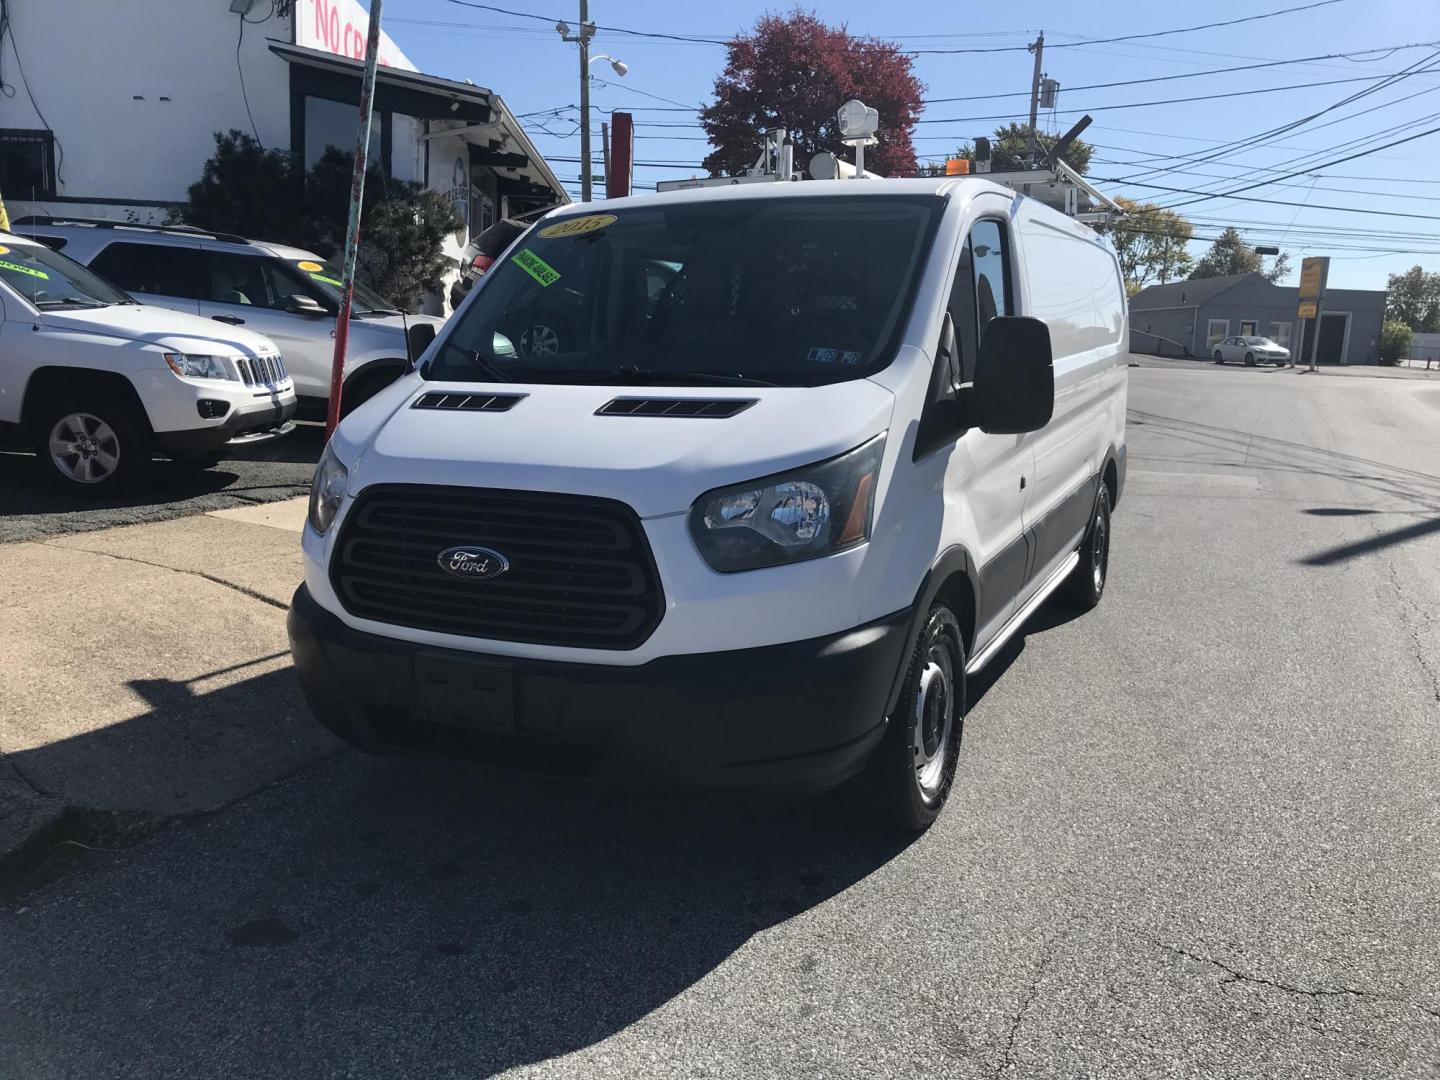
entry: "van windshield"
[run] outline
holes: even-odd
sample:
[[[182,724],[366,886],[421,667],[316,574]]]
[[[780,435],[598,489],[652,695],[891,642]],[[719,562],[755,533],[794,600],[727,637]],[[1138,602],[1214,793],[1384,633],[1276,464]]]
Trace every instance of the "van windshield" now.
[[[39,244],[6,242],[6,238],[0,235],[0,279],[39,310],[68,309],[105,306],[134,302],[129,296],[98,275],[71,259]]]
[[[887,365],[893,356],[944,199],[936,196],[830,196],[718,201],[629,208],[549,219],[530,231],[487,276],[423,374],[434,380],[588,382],[619,380],[668,384],[749,381],[787,385],[814,385],[863,377]]]

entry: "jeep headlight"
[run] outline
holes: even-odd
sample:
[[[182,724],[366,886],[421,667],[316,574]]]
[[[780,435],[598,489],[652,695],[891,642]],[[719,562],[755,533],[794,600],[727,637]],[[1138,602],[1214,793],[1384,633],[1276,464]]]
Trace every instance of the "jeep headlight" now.
[[[177,376],[188,378],[225,380],[238,381],[238,373],[230,360],[226,357],[217,355],[177,353],[167,352],[163,354],[168,365]]]
[[[311,527],[319,534],[323,535],[333,522],[344,499],[348,478],[348,470],[335,454],[331,446],[327,445],[314,474],[310,496],[308,518]]]
[[[750,482],[713,490],[698,498],[690,513],[690,530],[704,559],[718,572],[731,572],[773,566],[828,555],[865,542],[870,538],[876,483],[886,437],[882,434],[854,450],[823,462]]]

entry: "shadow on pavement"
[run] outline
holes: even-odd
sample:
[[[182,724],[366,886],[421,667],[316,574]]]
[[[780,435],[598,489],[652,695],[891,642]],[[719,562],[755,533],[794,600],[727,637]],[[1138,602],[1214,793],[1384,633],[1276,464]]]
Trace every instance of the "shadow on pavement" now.
[[[1440,532],[1440,518],[1412,524],[1401,528],[1379,533],[1361,540],[1331,548],[1303,558],[1300,563],[1310,566],[1328,566],[1426,536],[1435,532]]]
[[[163,837],[117,853],[90,855],[64,879],[28,896],[29,913],[4,920],[5,1009],[0,1010],[0,1075],[118,1077],[142,1061],[152,1076],[484,1076],[595,1044],[667,1004],[763,930],[805,912],[865,878],[905,849],[910,838],[868,827],[840,796],[802,804],[762,804],[617,792],[501,775],[445,762],[346,753],[305,775]],[[187,745],[243,770],[254,756],[303,736],[311,718],[284,715],[297,692],[287,668],[198,695],[192,685],[137,683],[152,710],[121,725],[13,756],[26,776],[90,760],[121,772]]]

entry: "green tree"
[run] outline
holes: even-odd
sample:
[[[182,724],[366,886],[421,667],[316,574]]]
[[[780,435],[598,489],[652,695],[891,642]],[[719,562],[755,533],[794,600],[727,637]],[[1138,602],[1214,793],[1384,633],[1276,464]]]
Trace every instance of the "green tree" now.
[[[186,224],[304,247],[328,259],[339,255],[343,248],[351,188],[352,155],[335,148],[327,150],[308,173],[298,168],[289,154],[262,148],[252,137],[234,131],[216,134],[217,154],[206,163],[202,179],[190,188],[188,201],[178,215]],[[463,224],[443,197],[419,184],[386,179],[377,166],[367,176],[361,219],[361,241],[357,262],[357,279],[403,307],[417,307],[425,290],[437,290],[452,262],[442,254],[445,236]]]
[[[1393,319],[1386,319],[1382,326],[1380,342],[1380,360],[1382,364],[1393,365],[1408,355],[1413,335],[1411,328],[1404,322]]]
[[[765,15],[750,32],[729,41],[726,66],[714,82],[715,102],[700,111],[700,121],[715,149],[703,161],[711,175],[740,175],[759,157],[764,129],[785,126],[794,144],[796,169],[803,170],[813,155],[823,150],[849,158],[850,150],[841,143],[835,115],[841,104],[855,97],[879,112],[879,144],[866,150],[866,167],[886,176],[913,176],[916,165],[911,133],[921,110],[924,86],[914,74],[912,59],[893,43],[850,35],[844,26],[828,27],[815,13],[796,9],[787,16]]]
[[[1264,266],[1262,259],[1234,227],[1227,227],[1213,243],[1209,250],[1196,262],[1190,275],[1190,279],[1198,279],[1260,272],[1269,282],[1275,283],[1289,271],[1289,255],[1282,252],[1267,271]]]
[[[255,138],[237,130],[215,133],[216,152],[203,166],[202,178],[188,188],[188,203],[170,216],[185,223],[212,230],[236,233],[257,239],[294,243],[300,238],[302,211],[302,176],[289,153],[264,148]]]
[[[996,129],[991,138],[991,172],[1028,170],[1028,136],[1029,128],[1028,124],[1012,123]],[[1094,151],[1093,146],[1076,138],[1061,157],[1076,172],[1086,174]],[[918,168],[917,176],[945,176],[945,165],[942,161],[928,163]],[[1038,136],[1038,145],[1042,154],[1047,154],[1057,141],[1059,137],[1042,132]],[[950,157],[974,161],[974,147],[968,142],[958,147]]]
[[[1013,122],[996,129],[992,135],[991,164],[992,171],[1012,171],[1028,169],[1029,125]],[[1080,174],[1087,174],[1094,147],[1077,138],[1070,145],[1062,156],[1065,163]],[[1037,133],[1037,144],[1041,154],[1048,154],[1060,137],[1042,132]]]
[[[1109,237],[1117,252],[1127,289],[1131,295],[1150,284],[1184,279],[1190,275],[1195,262],[1187,246],[1193,234],[1192,223],[1175,211],[1121,197],[1115,200],[1125,211],[1124,215],[1095,228]]]
[[[1416,332],[1440,332],[1440,272],[1426,273],[1421,266],[1417,265],[1403,273],[1390,275],[1387,284],[1386,317],[1404,324]]]

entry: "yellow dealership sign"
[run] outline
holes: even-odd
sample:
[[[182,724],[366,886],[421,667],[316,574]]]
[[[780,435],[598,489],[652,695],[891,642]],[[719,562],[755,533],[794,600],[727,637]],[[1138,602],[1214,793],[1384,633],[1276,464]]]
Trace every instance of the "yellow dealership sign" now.
[[[1299,291],[1299,302],[1298,318],[1316,318],[1318,306],[1324,295],[1328,274],[1329,257],[1306,257],[1302,263]]]

